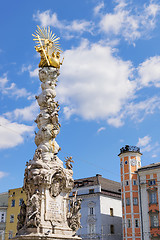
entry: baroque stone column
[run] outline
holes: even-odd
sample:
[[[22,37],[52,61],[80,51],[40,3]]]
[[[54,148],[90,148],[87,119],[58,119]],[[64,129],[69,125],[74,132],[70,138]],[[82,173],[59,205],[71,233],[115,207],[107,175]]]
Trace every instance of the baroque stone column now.
[[[16,239],[58,239],[56,240],[65,239],[67,240],[72,239],[81,239],[76,234],[76,232],[80,226],[80,219],[81,215],[79,211],[81,207],[81,199],[75,199],[69,200],[69,194],[73,187],[74,182],[72,178],[73,174],[71,161],[72,163],[73,161],[71,157],[66,158],[66,168],[63,167],[63,162],[59,159],[57,155],[60,148],[55,139],[60,130],[60,124],[58,118],[59,104],[55,101],[56,93],[55,89],[59,72],[59,67],[48,66],[46,67],[42,67],[39,71],[39,78],[41,82],[42,93],[38,96],[36,98],[40,107],[40,112],[35,121],[39,130],[35,135],[35,143],[37,146],[33,159],[27,162],[24,177],[24,190],[27,196],[26,205],[23,201],[18,219]]]

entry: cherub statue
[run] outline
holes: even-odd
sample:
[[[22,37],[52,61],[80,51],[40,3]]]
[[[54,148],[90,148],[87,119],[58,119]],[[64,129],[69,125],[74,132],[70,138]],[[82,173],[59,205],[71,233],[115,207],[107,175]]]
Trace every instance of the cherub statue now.
[[[73,162],[72,157],[68,157],[64,159],[67,159],[65,160],[65,164],[67,169],[72,169],[73,167],[74,166],[70,163],[74,163],[74,160]]]

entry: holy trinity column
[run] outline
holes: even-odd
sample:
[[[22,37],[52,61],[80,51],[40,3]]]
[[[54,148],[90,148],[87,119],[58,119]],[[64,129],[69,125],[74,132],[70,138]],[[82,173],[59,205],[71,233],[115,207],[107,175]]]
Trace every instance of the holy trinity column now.
[[[33,36],[36,43],[35,50],[40,53],[41,59],[39,66],[39,78],[41,82],[41,86],[42,92],[36,98],[40,108],[40,112],[35,121],[37,123],[38,131],[35,135],[35,143],[37,146],[33,159],[27,162],[24,177],[24,190],[27,196],[26,205],[23,201],[20,212],[18,216],[17,232],[16,239],[48,239],[52,238],[57,240],[64,239],[81,239],[76,235],[76,231],[80,228],[80,217],[81,199],[75,199],[69,200],[69,194],[73,187],[74,182],[72,176],[73,176],[72,165],[72,157],[67,157],[65,163],[65,169],[62,162],[57,155],[60,148],[55,139],[60,130],[60,125],[58,117],[59,105],[57,101],[55,101],[56,93],[55,88],[57,84],[61,62],[60,61],[60,54],[61,52],[58,41],[60,39],[56,37],[49,28],[40,28],[39,25],[34,35]]]

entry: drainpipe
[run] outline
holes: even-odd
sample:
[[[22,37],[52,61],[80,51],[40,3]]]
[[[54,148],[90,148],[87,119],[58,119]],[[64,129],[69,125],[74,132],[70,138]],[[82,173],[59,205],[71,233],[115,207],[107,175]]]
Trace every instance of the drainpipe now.
[[[138,172],[137,170],[138,180],[139,190],[139,194],[140,208],[141,221],[142,235],[142,240],[144,240],[143,226],[143,221],[142,208],[142,203],[141,198],[142,200],[141,195],[141,188],[140,181],[140,177],[138,173]]]

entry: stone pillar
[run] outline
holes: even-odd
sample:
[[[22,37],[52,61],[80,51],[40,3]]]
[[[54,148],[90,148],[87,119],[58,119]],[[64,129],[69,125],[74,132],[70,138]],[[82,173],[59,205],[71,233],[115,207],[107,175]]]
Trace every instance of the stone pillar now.
[[[73,187],[73,174],[71,162],[73,162],[71,157],[66,158],[66,168],[63,167],[63,162],[59,159],[57,155],[60,148],[55,139],[60,130],[60,124],[58,118],[59,104],[55,101],[56,93],[55,89],[59,72],[59,68],[51,67],[44,67],[39,70],[39,76],[41,83],[42,93],[38,96],[36,98],[40,107],[40,112],[35,121],[39,130],[35,135],[35,143],[37,146],[33,159],[27,162],[24,177],[24,190],[27,196],[27,202],[22,204],[20,212],[18,216],[17,233],[16,239],[68,239],[82,239],[75,235],[80,225],[80,217],[81,199],[77,200],[75,199],[70,201],[70,208],[69,205],[69,194]]]

